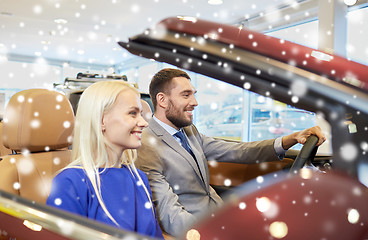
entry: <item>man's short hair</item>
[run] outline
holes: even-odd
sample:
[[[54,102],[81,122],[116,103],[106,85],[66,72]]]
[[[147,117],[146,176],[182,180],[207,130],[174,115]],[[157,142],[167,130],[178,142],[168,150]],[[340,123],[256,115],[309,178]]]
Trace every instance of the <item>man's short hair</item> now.
[[[190,80],[190,78],[188,74],[182,70],[170,68],[165,68],[156,73],[153,77],[150,83],[149,90],[149,92],[155,111],[156,109],[157,102],[156,97],[158,93],[162,92],[169,95],[171,90],[174,86],[171,85],[172,81],[173,78],[178,77],[184,77]]]

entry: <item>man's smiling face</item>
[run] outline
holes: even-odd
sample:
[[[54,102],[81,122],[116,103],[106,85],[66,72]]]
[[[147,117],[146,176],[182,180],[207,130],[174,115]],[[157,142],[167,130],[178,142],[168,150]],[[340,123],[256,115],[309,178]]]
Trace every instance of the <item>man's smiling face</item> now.
[[[193,121],[193,110],[198,104],[195,98],[196,91],[192,84],[191,84],[190,80],[184,77],[174,77],[171,83],[173,87],[171,88],[170,93],[167,97],[168,97],[168,105],[165,111],[166,117],[176,128],[180,128],[191,125]]]

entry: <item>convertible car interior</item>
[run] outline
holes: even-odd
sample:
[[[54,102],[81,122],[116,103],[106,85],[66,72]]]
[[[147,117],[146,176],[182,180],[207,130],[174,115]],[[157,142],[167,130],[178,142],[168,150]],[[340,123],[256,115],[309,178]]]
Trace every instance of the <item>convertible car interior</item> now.
[[[183,18],[172,17],[163,20],[154,27],[118,44],[133,54],[156,61],[163,62],[207,76],[232,85],[323,116],[331,126],[331,141],[332,155],[317,155],[316,139],[312,136],[300,151],[288,151],[285,160],[278,163],[257,164],[247,166],[210,162],[211,183],[224,197],[225,203],[223,207],[204,216],[187,229],[179,239],[195,235],[199,239],[331,239],[368,239],[368,173],[368,145],[367,141],[368,125],[368,67],[341,57],[237,27],[193,18]],[[19,92],[12,97],[6,109],[0,130],[5,148],[1,146],[0,177],[0,239],[105,239],[151,239],[139,235],[114,228],[44,205],[53,175],[69,162],[75,109],[68,100],[68,95],[45,89],[33,89]],[[295,86],[304,87],[305,93],[300,95],[294,91]]]

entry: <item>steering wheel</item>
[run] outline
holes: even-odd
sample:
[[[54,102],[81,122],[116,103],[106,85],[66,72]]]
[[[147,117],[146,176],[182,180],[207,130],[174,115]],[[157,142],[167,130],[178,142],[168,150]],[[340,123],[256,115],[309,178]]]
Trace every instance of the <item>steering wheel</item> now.
[[[289,173],[294,174],[306,164],[304,163],[311,163],[312,159],[314,159],[315,156],[318,148],[316,145],[318,141],[319,140],[317,136],[314,135],[310,135],[312,136],[309,136],[296,158],[289,171]]]

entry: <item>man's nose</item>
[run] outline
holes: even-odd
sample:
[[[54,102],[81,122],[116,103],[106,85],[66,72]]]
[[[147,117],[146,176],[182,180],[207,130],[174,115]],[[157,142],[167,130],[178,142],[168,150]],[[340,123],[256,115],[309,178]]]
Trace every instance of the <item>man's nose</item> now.
[[[190,105],[195,106],[199,105],[198,104],[198,103],[195,97],[193,96],[190,102]]]

